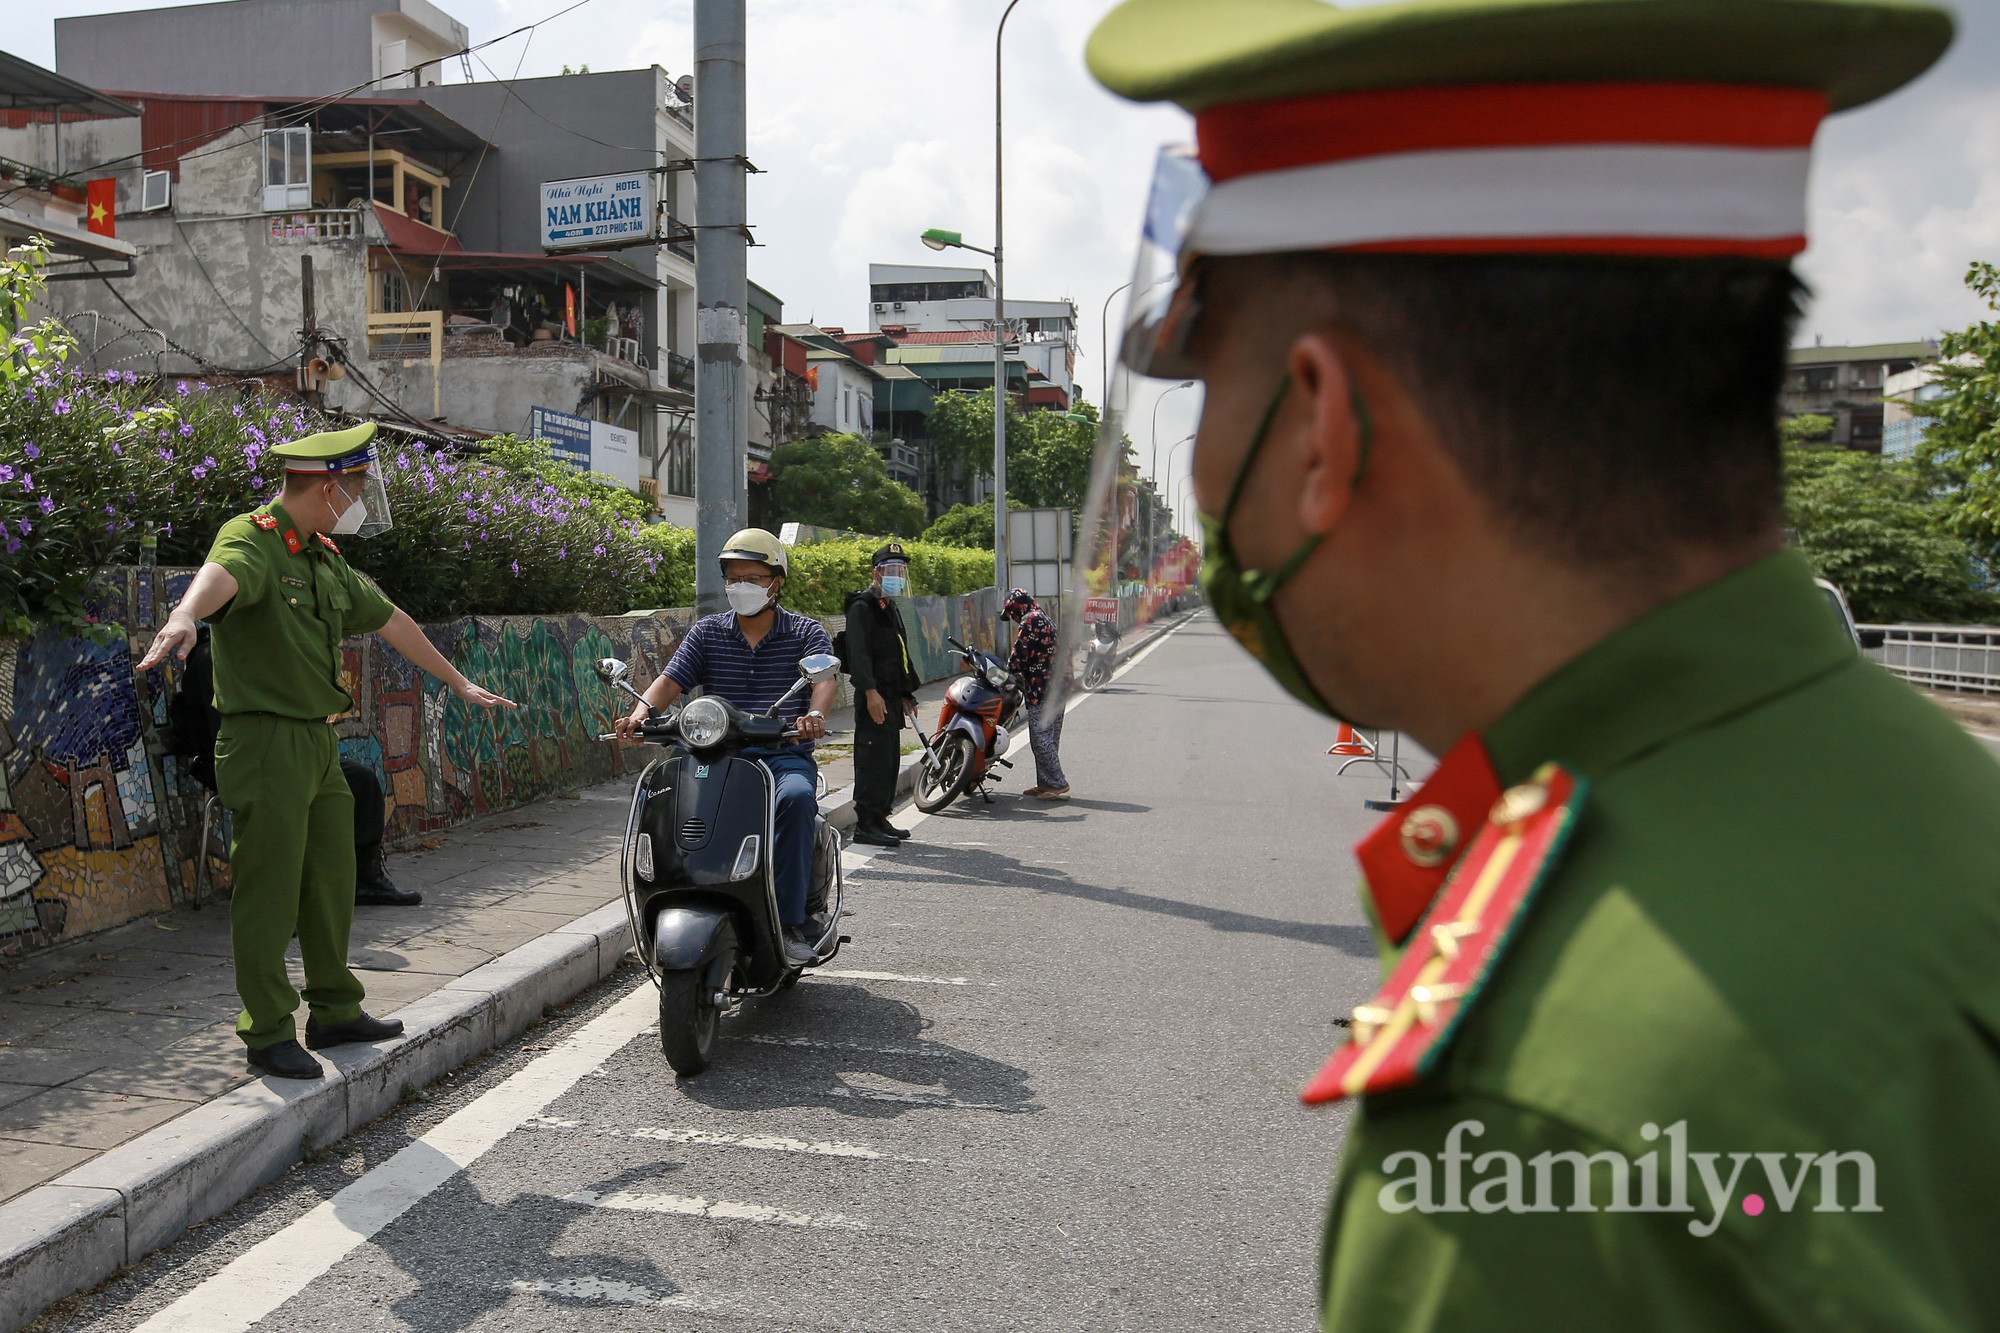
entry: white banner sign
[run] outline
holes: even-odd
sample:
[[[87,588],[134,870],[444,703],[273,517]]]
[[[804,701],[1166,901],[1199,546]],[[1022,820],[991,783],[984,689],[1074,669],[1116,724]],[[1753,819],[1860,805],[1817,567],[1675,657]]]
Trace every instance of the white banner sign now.
[[[638,491],[640,474],[637,432],[594,420],[590,424],[590,472],[606,483],[614,483],[633,491]]]
[[[574,250],[645,241],[655,236],[657,176],[644,171],[548,182],[541,184],[541,243],[544,250]]]

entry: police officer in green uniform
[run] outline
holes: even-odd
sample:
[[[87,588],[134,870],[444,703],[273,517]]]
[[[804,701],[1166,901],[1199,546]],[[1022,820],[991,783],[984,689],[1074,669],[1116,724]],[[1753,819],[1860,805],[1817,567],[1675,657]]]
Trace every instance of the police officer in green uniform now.
[[[513,704],[470,682],[444,659],[411,618],[393,605],[343,560],[333,535],[371,536],[389,527],[389,507],[371,442],[377,426],[307,436],[271,450],[285,461],[286,481],[280,497],[222,526],[203,565],[138,666],[142,671],[193,646],[198,621],[211,621],[215,702],[222,719],[215,749],[218,791],[232,818],[232,945],[242,1010],[236,1023],[253,1069],[284,1078],[319,1078],[323,1068],[296,1041],[293,1014],[301,997],[288,978],[284,954],[294,933],[299,939],[310,1011],[305,1044],[313,1048],[386,1039],[402,1032],[401,1021],[373,1019],[362,1011],[363,988],[346,963],[355,881],[353,798],[341,770],[332,718],[354,707],[342,679],[339,645],[347,635],[375,631],[412,662],[442,680],[464,701],[486,707]]]
[[[1122,352],[1139,376],[1199,376],[1207,386],[1193,472],[1206,535],[1204,589],[1220,621],[1304,704],[1334,717],[1406,731],[1443,759],[1431,779],[1356,849],[1385,971],[1304,1097],[1353,1106],[1323,1249],[1322,1322],[1326,1330],[1996,1329],[2000,1315],[2000,765],[1948,717],[1861,655],[1783,539],[1776,399],[1801,292],[1788,262],[1804,245],[1807,160],[1819,120],[1885,95],[1922,73],[1951,41],[1948,13],[1896,0],[1427,0],[1346,10],[1312,0],[1127,0],[1092,35],[1090,67],[1115,92],[1193,111],[1199,149],[1161,155]],[[1118,459],[1115,403],[1092,494],[1110,497]]]

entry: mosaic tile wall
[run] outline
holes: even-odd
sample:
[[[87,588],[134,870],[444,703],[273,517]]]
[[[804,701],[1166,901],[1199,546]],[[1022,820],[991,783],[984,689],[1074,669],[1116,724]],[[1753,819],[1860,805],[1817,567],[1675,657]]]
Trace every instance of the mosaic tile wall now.
[[[204,856],[203,817],[209,793],[188,774],[167,730],[167,706],[177,682],[172,668],[136,675],[131,666],[153,637],[157,608],[177,602],[193,570],[108,570],[92,615],[111,630],[105,643],[46,632],[24,641],[0,640],[0,955],[25,953],[174,906],[226,895],[228,812],[215,809]],[[424,628],[434,645],[466,675],[523,706],[489,713],[468,707],[372,634],[348,640],[343,649],[347,687],[357,707],[336,721],[343,755],[371,765],[383,780],[389,841],[400,842],[493,811],[617,776],[627,769],[618,748],[595,739],[623,709],[591,669],[604,656],[626,660],[642,688],[663,666],[695,616],[684,608],[619,616],[475,617]],[[966,596],[902,598],[914,659],[927,681],[953,673],[946,635],[992,650],[998,628],[992,588]]]

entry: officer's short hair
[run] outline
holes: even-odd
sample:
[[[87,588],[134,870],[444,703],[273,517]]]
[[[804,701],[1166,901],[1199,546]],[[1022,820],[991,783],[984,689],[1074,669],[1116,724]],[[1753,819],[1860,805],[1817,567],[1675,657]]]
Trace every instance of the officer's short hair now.
[[[1421,256],[1329,254],[1275,256],[1323,297],[1321,316],[1360,335],[1415,396],[1474,485],[1531,545],[1566,561],[1608,562],[1635,574],[1671,564],[1675,548],[1733,546],[1777,533],[1782,515],[1782,455],[1777,432],[1777,400],[1804,288],[1785,264],[1760,261],[1643,260],[1523,256]]]

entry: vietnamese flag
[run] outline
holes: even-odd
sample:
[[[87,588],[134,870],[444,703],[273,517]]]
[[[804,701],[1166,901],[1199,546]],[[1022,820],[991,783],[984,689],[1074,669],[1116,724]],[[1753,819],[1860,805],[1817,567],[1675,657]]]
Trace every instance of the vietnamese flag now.
[[[90,179],[86,184],[86,219],[89,232],[115,238],[116,178]]]
[[[575,336],[577,330],[576,325],[576,295],[575,288],[571,285],[566,283],[564,288],[565,296],[565,332],[571,336]]]

